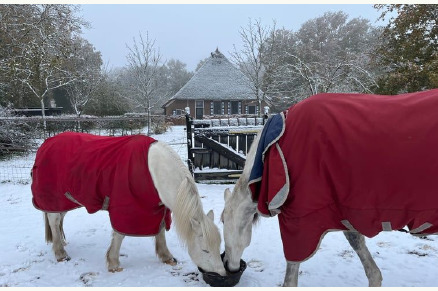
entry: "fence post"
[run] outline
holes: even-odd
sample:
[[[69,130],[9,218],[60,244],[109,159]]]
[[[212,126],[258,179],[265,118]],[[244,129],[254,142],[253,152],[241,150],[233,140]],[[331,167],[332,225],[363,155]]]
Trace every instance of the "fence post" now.
[[[193,175],[194,169],[193,170],[194,164],[194,158],[191,150],[192,148],[192,119],[190,116],[190,111],[188,107],[187,106],[185,115],[186,119],[186,129],[187,137],[186,135],[187,141],[187,151],[188,157],[187,162],[190,173]]]
[[[264,126],[266,121],[269,117],[269,108],[270,107],[266,106],[264,108],[263,124]]]

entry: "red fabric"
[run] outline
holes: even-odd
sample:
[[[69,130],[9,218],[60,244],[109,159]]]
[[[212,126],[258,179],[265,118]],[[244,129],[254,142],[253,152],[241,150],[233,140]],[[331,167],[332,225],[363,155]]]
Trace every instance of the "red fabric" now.
[[[287,169],[284,174],[290,178],[290,187],[288,195],[280,208],[279,221],[285,256],[288,261],[302,261],[308,259],[315,252],[322,237],[328,230],[347,230],[341,221],[348,220],[354,228],[367,237],[372,237],[382,231],[382,222],[390,222],[393,231],[407,226],[411,231],[425,223],[432,223],[422,234],[438,233],[438,178],[438,153],[438,89],[422,92],[391,96],[356,94],[320,94],[312,96],[290,108],[286,113],[284,134],[278,141]],[[274,180],[283,165],[276,148],[272,145],[266,153],[262,178],[252,196],[258,198],[258,209],[262,214],[271,215],[266,205],[271,202],[272,194],[284,185],[284,179]]]
[[[66,132],[47,139],[38,150],[32,172],[33,181],[31,186],[34,206],[42,211],[53,212],[68,211],[83,205],[90,214],[103,209],[105,200],[109,198],[108,209],[112,227],[119,232],[128,235],[154,235],[159,232],[164,221],[166,229],[170,229],[171,221],[170,210],[163,205],[156,190],[148,168],[148,148],[155,140],[149,137],[141,135],[118,137],[108,137],[79,133]],[[66,191],[80,204],[73,202],[65,196]]]

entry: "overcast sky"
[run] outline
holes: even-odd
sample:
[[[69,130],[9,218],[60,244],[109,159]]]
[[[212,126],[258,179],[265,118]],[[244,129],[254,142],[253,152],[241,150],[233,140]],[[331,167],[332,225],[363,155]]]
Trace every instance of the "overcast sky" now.
[[[263,25],[271,25],[275,19],[277,28],[283,27],[290,30],[297,31],[305,21],[324,15],[328,11],[343,11],[348,14],[350,18],[360,17],[368,19],[374,25],[382,25],[376,21],[381,14],[369,4],[253,4],[126,4],[87,4],[81,5],[82,9],[80,13],[84,19],[91,23],[92,28],[84,30],[83,37],[95,46],[102,54],[104,62],[111,68],[124,66],[126,62],[126,56],[128,52],[126,45],[132,46],[134,36],[138,41],[140,32],[144,35],[148,31],[150,38],[154,39],[163,59],[177,59],[188,65],[187,70],[194,71],[198,63],[205,58],[217,48],[229,58],[230,54],[234,49],[233,44],[240,48],[242,44],[239,34],[239,28],[247,26],[249,19],[261,19]]]

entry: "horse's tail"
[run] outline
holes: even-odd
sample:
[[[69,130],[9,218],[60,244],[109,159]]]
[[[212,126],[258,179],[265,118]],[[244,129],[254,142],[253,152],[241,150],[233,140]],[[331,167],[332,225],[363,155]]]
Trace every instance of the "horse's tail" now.
[[[44,213],[45,227],[45,239],[47,243],[52,242],[53,242],[53,237],[51,227],[49,222],[48,213],[46,212]],[[63,228],[63,221],[65,214],[65,212],[61,213],[60,214],[60,219],[59,228],[61,236],[61,239],[65,241],[65,234]]]

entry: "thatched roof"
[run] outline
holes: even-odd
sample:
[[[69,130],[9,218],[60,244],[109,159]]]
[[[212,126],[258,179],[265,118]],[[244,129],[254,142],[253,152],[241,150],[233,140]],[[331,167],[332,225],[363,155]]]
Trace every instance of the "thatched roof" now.
[[[249,86],[249,81],[245,75],[238,69],[221,53],[216,49],[202,66],[198,70],[190,80],[170,99],[168,103],[174,100],[236,100],[255,99],[255,96]]]

